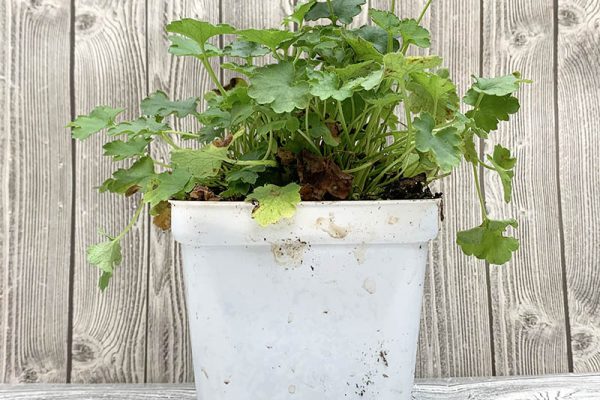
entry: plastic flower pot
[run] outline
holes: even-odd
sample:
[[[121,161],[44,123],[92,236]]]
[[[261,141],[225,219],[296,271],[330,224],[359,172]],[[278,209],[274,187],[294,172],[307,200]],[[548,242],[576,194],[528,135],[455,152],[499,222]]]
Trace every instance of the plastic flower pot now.
[[[428,251],[427,243],[437,235],[439,203],[434,200],[413,201],[329,202],[301,203],[293,218],[268,227],[260,227],[251,217],[253,204],[228,202],[191,202],[173,201],[172,222],[174,237],[182,246],[185,284],[198,400],[338,400],[347,399],[410,400],[413,381],[423,287]]]

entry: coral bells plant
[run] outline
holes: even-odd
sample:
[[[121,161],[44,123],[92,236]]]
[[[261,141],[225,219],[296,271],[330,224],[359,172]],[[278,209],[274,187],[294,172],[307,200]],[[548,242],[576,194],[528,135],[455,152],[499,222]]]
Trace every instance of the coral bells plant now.
[[[507,262],[520,243],[505,231],[518,225],[515,220],[492,220],[488,215],[480,188],[480,166],[498,175],[504,189],[504,200],[509,203],[516,160],[508,149],[497,144],[492,154],[480,158],[477,141],[485,139],[520,108],[515,93],[524,82],[518,73],[494,78],[474,77],[472,86],[461,99],[440,56],[407,56],[410,47],[429,48],[431,34],[420,25],[431,0],[417,19],[401,19],[390,11],[369,9],[370,24],[355,29],[349,26],[367,0],[312,0],[298,5],[293,14],[283,19],[283,29],[238,29],[226,24],[215,25],[192,19],[176,20],[167,26],[171,41],[170,54],[197,59],[207,71],[216,89],[205,94],[203,112],[198,98],[171,100],[160,90],[141,101],[141,117],[130,121],[116,121],[123,109],[100,106],[70,123],[73,138],[83,140],[106,129],[109,142],[104,145],[104,155],[116,161],[131,161],[102,184],[99,191],[139,197],[141,202],[130,225],[116,236],[105,235],[105,242],[88,247],[88,261],[101,269],[100,287],[105,288],[121,260],[120,242],[147,204],[156,224],[168,229],[170,212],[168,200],[213,201],[254,201],[253,217],[259,225],[268,225],[293,216],[300,201],[414,199],[433,197],[427,185],[448,175],[464,161],[471,164],[482,213],[482,225],[459,233],[456,241],[465,253],[498,265]],[[198,131],[182,132],[171,127],[174,118],[194,118],[202,125]],[[148,145],[161,141],[171,148],[168,163],[152,158]],[[220,67],[237,76],[225,85],[209,61],[220,57]],[[221,48],[215,45],[222,36],[235,39]]]

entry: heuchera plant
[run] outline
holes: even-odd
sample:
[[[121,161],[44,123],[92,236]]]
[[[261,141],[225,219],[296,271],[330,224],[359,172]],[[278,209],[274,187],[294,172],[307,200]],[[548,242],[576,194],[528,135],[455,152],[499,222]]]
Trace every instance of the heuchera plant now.
[[[516,220],[493,220],[488,216],[479,183],[479,166],[497,173],[503,186],[505,202],[510,202],[515,158],[502,145],[496,145],[492,154],[481,159],[476,145],[519,109],[518,99],[513,95],[524,81],[518,73],[490,79],[477,77],[462,99],[468,111],[462,113],[456,87],[438,56],[407,56],[410,47],[429,48],[430,34],[420,24],[431,0],[417,19],[400,19],[391,11],[369,9],[371,23],[356,29],[348,27],[367,0],[312,0],[300,4],[282,23],[288,29],[238,30],[227,24],[216,25],[188,18],[168,24],[172,55],[196,58],[205,68],[216,89],[204,95],[205,109],[199,112],[199,98],[172,102],[161,90],[141,101],[141,117],[131,121],[115,121],[123,109],[101,106],[69,123],[74,138],[83,140],[105,129],[112,140],[104,145],[105,155],[117,161],[131,160],[128,167],[119,169],[98,190],[127,196],[140,195],[140,204],[129,226],[115,237],[105,234],[105,241],[88,248],[88,261],[101,269],[100,288],[105,288],[121,258],[120,240],[132,227],[147,203],[156,224],[168,229],[170,218],[169,200],[244,200],[256,202],[253,215],[259,225],[267,225],[292,216],[299,201],[340,200],[369,200],[431,197],[428,184],[449,174],[464,160],[471,164],[482,213],[482,225],[458,234],[457,242],[465,253],[498,265],[507,262],[520,243],[505,233],[509,226],[517,228]],[[171,118],[195,118],[203,127],[197,131],[183,133],[170,127]],[[149,144],[162,141],[171,148],[169,164],[152,158]],[[212,58],[221,58],[220,67],[236,77],[224,86],[210,62]],[[228,45],[217,47],[218,37],[234,38]],[[324,24],[305,24],[319,19]]]

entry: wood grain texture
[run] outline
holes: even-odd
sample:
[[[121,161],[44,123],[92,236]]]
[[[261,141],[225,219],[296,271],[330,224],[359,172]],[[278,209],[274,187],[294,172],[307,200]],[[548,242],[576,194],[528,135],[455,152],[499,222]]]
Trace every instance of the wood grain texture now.
[[[600,118],[600,76],[599,72],[600,58],[600,0],[582,0],[570,1],[560,0],[558,16],[558,151],[564,231],[566,272],[574,365],[574,371],[600,371],[600,271],[600,175],[595,160],[600,151]]]
[[[475,188],[469,167],[464,165],[437,185],[434,190],[444,192],[444,213],[446,217],[439,236],[431,245],[431,252],[426,281],[417,366],[417,377],[481,376],[492,374],[491,342],[485,264],[463,254],[455,243],[456,233],[480,224]],[[471,73],[478,73],[480,48],[479,21],[480,9],[478,0],[462,0],[449,2],[436,2],[425,17],[423,24],[432,31],[432,53],[443,57],[460,94],[464,94],[470,82]],[[416,18],[424,7],[425,1],[408,2],[400,1],[397,12],[401,18]],[[374,8],[389,9],[389,1],[372,1]]]
[[[101,136],[78,144],[76,150],[76,212],[75,268],[73,308],[72,381],[89,383],[112,382],[143,382],[145,371],[148,229],[146,221],[142,219],[123,241],[123,264],[116,272],[110,286],[104,294],[97,287],[99,272],[87,263],[85,254],[87,245],[100,241],[97,229],[102,226],[108,233],[115,234],[125,227],[133,213],[138,200],[133,198],[124,200],[110,194],[100,194],[94,189],[119,166],[102,155],[102,145],[107,139]],[[75,88],[76,110],[78,114],[87,113],[97,104],[108,104],[129,109],[127,117],[138,116],[139,103],[146,93],[146,37],[145,2],[125,0],[77,0],[75,4]]]
[[[413,390],[413,400],[582,400],[597,400],[600,393],[600,375],[565,375],[543,377],[496,379],[449,379],[441,381],[418,381]],[[96,385],[92,386],[78,385],[38,385],[0,386],[0,400],[136,400],[159,399],[196,400],[193,384],[184,385]]]
[[[152,226],[150,240],[151,249],[149,263],[147,381],[155,383],[176,383],[193,381],[193,368],[183,281],[180,252],[169,233]],[[200,96],[213,88],[208,75],[199,61],[188,57],[176,57],[168,53],[169,42],[165,33],[164,26],[173,20],[188,17],[196,18],[216,23],[220,21],[219,2],[212,0],[197,1],[187,0],[168,2],[161,0],[150,0],[148,4],[148,66],[150,91],[163,90],[173,99],[185,99],[195,96]],[[195,130],[200,126],[191,118],[174,121],[174,128],[180,130]],[[152,153],[166,160],[168,156],[168,146],[153,146]],[[219,65],[219,59],[213,59],[212,63],[215,68]],[[185,146],[192,146],[192,142],[186,142]]]
[[[485,0],[484,5],[484,76],[498,76],[520,71],[526,77],[533,80],[535,84],[525,86],[518,94],[522,107],[520,113],[508,123],[501,124],[498,132],[492,134],[485,152],[490,155],[496,142],[514,150],[513,154],[519,160],[515,172],[513,202],[509,205],[504,204],[501,184],[497,174],[485,171],[485,190],[493,216],[504,218],[516,217],[520,224],[517,234],[521,241],[521,248],[510,263],[502,266],[491,266],[492,305],[497,375],[529,375],[568,372],[566,333],[562,276],[559,212],[554,114],[553,39],[553,0]]]
[[[68,1],[3,1],[0,5],[0,140],[0,382],[66,382],[66,368],[68,319],[71,218],[71,143],[68,132],[64,127],[70,118],[69,85],[69,34],[70,6]]]

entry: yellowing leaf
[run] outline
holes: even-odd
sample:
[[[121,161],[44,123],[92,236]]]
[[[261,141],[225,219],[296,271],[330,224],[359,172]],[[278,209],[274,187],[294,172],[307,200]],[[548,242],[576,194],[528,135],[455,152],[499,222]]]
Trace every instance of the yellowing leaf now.
[[[226,147],[217,147],[211,144],[205,146],[200,150],[189,149],[173,150],[171,154],[172,163],[174,167],[188,172],[196,179],[202,180],[216,176],[221,168],[222,162],[227,159],[227,153],[228,151]]]
[[[255,189],[254,192],[248,195],[247,199],[259,201],[253,212],[253,217],[261,226],[265,226],[276,223],[285,218],[290,218],[295,214],[296,206],[302,201],[299,193],[300,187],[298,184],[292,183],[284,187],[280,187],[275,185],[269,184]]]

